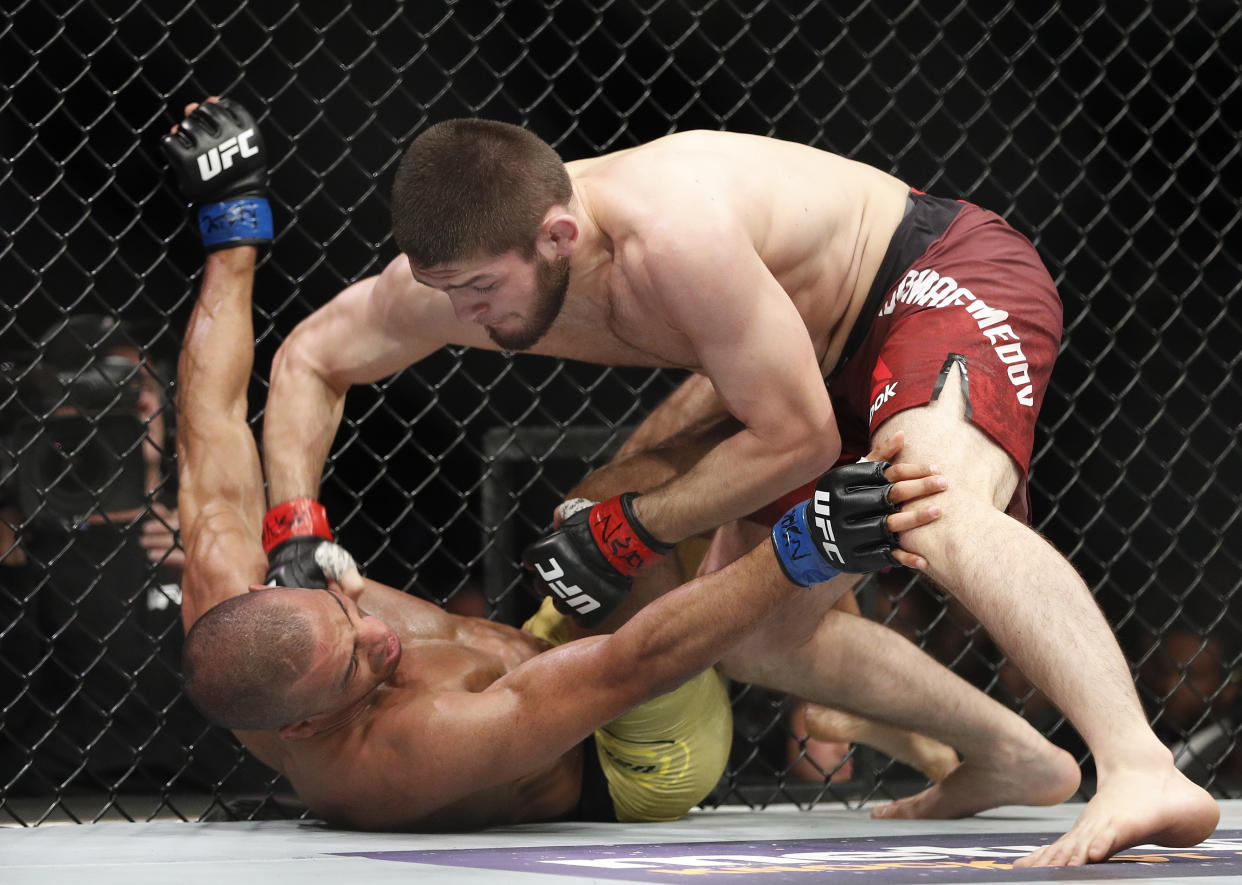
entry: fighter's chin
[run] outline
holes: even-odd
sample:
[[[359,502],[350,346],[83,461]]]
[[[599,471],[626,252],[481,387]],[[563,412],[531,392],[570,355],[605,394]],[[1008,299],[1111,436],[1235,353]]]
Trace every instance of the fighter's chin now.
[[[544,336],[546,329],[536,330],[520,326],[514,329],[506,329],[496,325],[489,325],[484,327],[491,340],[503,350],[517,352],[528,350],[536,345]]]

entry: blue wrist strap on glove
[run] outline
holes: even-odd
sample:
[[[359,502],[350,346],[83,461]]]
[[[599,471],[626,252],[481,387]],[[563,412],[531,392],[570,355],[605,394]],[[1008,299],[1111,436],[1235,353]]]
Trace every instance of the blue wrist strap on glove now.
[[[803,501],[793,507],[774,525],[771,536],[777,560],[786,576],[792,583],[805,587],[825,582],[840,574],[839,570],[828,564],[822,554],[818,551],[806,520],[807,501]]]
[[[204,246],[209,250],[230,245],[270,242],[273,238],[274,230],[272,215],[268,199],[251,195],[204,205],[198,209],[198,223]]]

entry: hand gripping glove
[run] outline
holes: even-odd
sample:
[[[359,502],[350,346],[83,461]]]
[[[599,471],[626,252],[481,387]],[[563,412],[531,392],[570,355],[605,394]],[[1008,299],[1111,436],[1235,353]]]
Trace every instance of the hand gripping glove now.
[[[356,572],[356,564],[348,552],[333,542],[324,506],[309,498],[296,498],[268,510],[263,523],[262,544],[270,562],[264,581],[269,586],[327,589],[329,579],[340,581],[352,570]]]
[[[574,617],[579,625],[590,629],[597,626],[616,610],[630,590],[633,576],[647,564],[672,550],[674,545],[659,542],[644,529],[634,515],[632,503],[637,494],[628,492],[598,504],[580,499],[562,505],[563,520],[557,529],[525,550],[522,558],[526,567],[534,569],[550,594],[558,611]]]
[[[820,478],[810,499],[794,506],[773,526],[772,539],[778,562],[791,583],[806,586],[824,582],[842,572],[868,572],[899,564],[890,554],[897,541],[887,525],[887,517],[901,508],[887,499],[893,485],[883,476],[889,462],[862,461],[831,470]]]
[[[161,143],[183,193],[196,207],[199,228],[205,248],[210,251],[244,245],[265,245],[271,242],[273,235],[272,215],[267,198],[267,160],[263,139],[249,113],[237,103],[223,99],[202,103],[181,122],[175,133],[164,136]]]

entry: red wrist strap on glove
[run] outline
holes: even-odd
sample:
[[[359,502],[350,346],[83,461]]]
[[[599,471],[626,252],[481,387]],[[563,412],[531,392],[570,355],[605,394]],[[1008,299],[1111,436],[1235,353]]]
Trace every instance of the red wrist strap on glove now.
[[[265,553],[270,553],[272,549],[284,541],[295,537],[314,536],[329,541],[333,539],[325,508],[316,500],[304,497],[292,499],[270,509],[265,516],[262,529],[262,543]]]
[[[630,504],[636,493],[625,493],[602,502],[591,508],[588,522],[590,530],[599,548],[612,567],[622,575],[633,576],[649,563],[672,550],[674,545],[662,543],[652,537],[638,522]]]

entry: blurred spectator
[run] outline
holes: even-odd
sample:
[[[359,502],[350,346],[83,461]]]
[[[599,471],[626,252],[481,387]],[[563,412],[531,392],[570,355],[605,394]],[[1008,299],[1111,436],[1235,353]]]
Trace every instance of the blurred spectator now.
[[[23,366],[11,366],[4,447],[9,454],[0,531],[0,701],[5,736],[0,755],[0,788],[12,793],[46,793],[71,787],[156,793],[175,779],[182,788],[207,788],[215,776],[202,768],[227,772],[238,756],[205,723],[182,696],[180,678],[180,577],[184,564],[170,470],[173,413],[166,377],[120,324],[106,316],[82,315],[63,320],[42,336],[37,354]],[[195,764],[187,767],[187,746],[194,744]]]
[[[1220,775],[1232,777],[1242,775],[1242,753],[1235,738],[1238,728],[1238,673],[1232,670],[1222,643],[1216,636],[1202,634],[1186,627],[1173,627],[1162,633],[1152,653],[1144,661],[1140,671],[1142,694],[1148,703],[1154,730],[1173,751],[1177,767],[1201,785]]]

